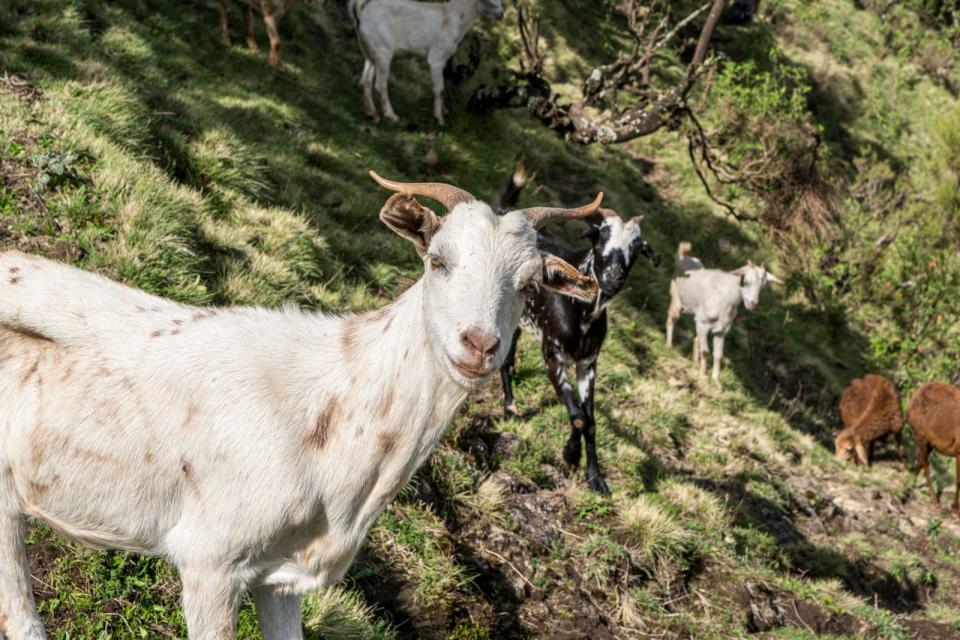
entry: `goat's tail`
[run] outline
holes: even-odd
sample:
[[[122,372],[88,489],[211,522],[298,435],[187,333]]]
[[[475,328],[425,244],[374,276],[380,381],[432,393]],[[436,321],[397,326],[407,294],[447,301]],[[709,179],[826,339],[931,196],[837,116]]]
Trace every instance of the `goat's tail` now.
[[[692,250],[692,244],[688,241],[683,241],[679,243],[677,251],[677,259],[681,260],[686,257],[688,253]]]
[[[518,159],[515,165],[514,170],[507,182],[497,197],[496,204],[503,209],[511,209],[515,208],[519,199],[519,196],[529,177],[522,160]]]

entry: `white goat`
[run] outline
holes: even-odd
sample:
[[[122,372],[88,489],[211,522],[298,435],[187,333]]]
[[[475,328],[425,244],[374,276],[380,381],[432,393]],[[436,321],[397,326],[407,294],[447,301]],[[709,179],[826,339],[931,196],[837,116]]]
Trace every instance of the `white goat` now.
[[[713,355],[712,380],[718,384],[725,337],[732,325],[741,301],[748,310],[753,310],[758,303],[761,290],[767,282],[783,284],[782,280],[765,270],[763,265],[756,266],[749,260],[747,265],[730,272],[714,269],[706,269],[700,259],[687,255],[691,248],[690,242],[681,242],[678,248],[677,260],[670,288],[671,299],[666,322],[667,345],[672,347],[674,322],[684,312],[693,314],[696,325],[696,334],[693,347],[693,360],[699,367],[700,375],[706,375],[708,354],[708,337],[713,333]]]
[[[332,584],[344,574],[376,517],[429,454],[468,392],[502,364],[529,292],[542,285],[588,301],[596,297],[597,283],[562,260],[537,250],[535,228],[550,220],[587,216],[598,208],[601,197],[580,209],[531,208],[496,216],[489,206],[452,185],[394,183],[371,174],[382,186],[395,191],[379,214],[388,227],[413,242],[426,264],[426,274],[394,302],[372,313],[336,317],[291,310],[190,308],[70,267],[12,251],[0,254],[0,634],[11,640],[35,640],[45,637],[34,606],[24,546],[24,514],[35,517],[72,539],[94,547],[123,549],[166,557],[177,566],[182,580],[184,612],[191,640],[234,639],[237,609],[244,590],[252,590],[265,640],[302,639],[299,594]],[[441,219],[410,195],[430,196],[450,211]]]
[[[398,121],[389,99],[388,86],[392,57],[399,52],[409,52],[425,56],[430,70],[434,96],[434,115],[439,124],[444,124],[444,67],[483,11],[497,21],[503,16],[502,0],[450,0],[444,3],[430,3],[407,0],[348,0],[348,11],[355,25],[365,62],[360,81],[364,94],[364,104],[367,112],[376,122],[380,118],[373,101],[372,89],[375,82],[384,116],[394,122]]]

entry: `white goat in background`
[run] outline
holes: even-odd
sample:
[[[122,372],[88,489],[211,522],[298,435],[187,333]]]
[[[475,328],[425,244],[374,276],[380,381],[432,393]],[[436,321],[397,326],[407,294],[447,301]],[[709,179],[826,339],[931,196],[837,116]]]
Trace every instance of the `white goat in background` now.
[[[688,255],[692,245],[688,242],[680,242],[677,253],[677,260],[670,288],[671,299],[666,322],[666,334],[668,347],[673,345],[673,330],[676,319],[684,312],[693,314],[696,325],[696,334],[693,347],[693,360],[699,367],[700,375],[706,375],[708,352],[708,337],[713,333],[713,357],[712,380],[718,384],[725,337],[732,325],[741,301],[748,310],[753,310],[758,303],[761,290],[767,282],[784,284],[778,277],[749,261],[747,265],[730,272],[714,269],[706,269],[699,259]]]
[[[373,101],[372,90],[374,83],[380,96],[383,115],[392,121],[399,121],[389,100],[388,87],[391,61],[397,52],[415,53],[426,57],[431,76],[434,98],[434,115],[439,124],[444,124],[444,67],[482,12],[498,21],[504,13],[501,0],[450,0],[444,3],[430,3],[407,0],[348,0],[348,11],[355,25],[365,61],[359,85],[363,88],[365,110],[376,122],[380,118]]]
[[[528,293],[542,285],[591,302],[598,284],[562,260],[537,250],[535,228],[551,220],[587,216],[598,208],[601,197],[579,209],[530,208],[497,216],[488,205],[452,185],[390,182],[372,174],[381,185],[395,191],[379,214],[388,227],[413,243],[427,266],[423,277],[391,304],[368,314],[339,316],[249,308],[199,308],[178,304],[62,264],[12,251],[0,254],[0,635],[10,640],[38,640],[46,637],[35,610],[24,544],[24,514],[37,518],[69,538],[94,547],[123,549],[165,557],[176,565],[182,580],[184,612],[190,640],[234,639],[237,610],[244,591],[252,589],[264,640],[302,640],[299,593],[331,585],[344,574],[376,517],[432,451],[465,396],[503,363]],[[450,211],[441,219],[410,194],[432,197]]]

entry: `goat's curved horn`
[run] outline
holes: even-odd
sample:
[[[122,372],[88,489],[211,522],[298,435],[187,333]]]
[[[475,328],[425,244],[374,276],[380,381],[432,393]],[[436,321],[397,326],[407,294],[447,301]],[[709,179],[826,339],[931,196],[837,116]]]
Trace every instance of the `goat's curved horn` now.
[[[458,187],[444,183],[411,183],[392,181],[379,176],[376,172],[371,170],[369,174],[373,180],[383,187],[397,192],[423,196],[435,200],[441,204],[449,211],[456,205],[463,202],[475,201],[477,199],[472,194]]]
[[[596,197],[592,203],[573,209],[548,207],[532,207],[521,210],[535,228],[539,228],[550,222],[558,220],[582,218],[590,215],[597,211],[604,195],[599,191]]]

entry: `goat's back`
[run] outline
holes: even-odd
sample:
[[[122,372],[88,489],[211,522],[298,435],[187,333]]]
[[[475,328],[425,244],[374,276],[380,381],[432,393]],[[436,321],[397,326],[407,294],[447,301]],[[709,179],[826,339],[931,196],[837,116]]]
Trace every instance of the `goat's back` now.
[[[908,419],[917,436],[933,445],[939,451],[947,455],[960,455],[960,389],[949,384],[938,382],[932,382],[924,385],[911,396],[908,408]]]
[[[840,414],[845,428],[856,432],[868,439],[874,439],[890,433],[898,433],[902,430],[903,422],[899,393],[895,385],[885,377],[868,373],[865,377],[853,380],[843,393],[840,402]]]

